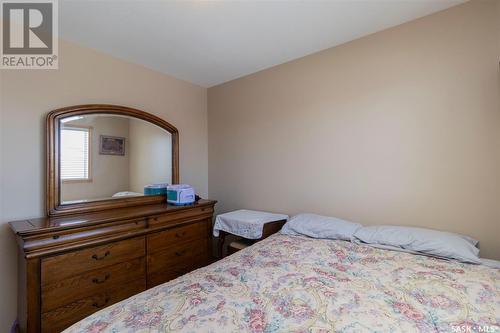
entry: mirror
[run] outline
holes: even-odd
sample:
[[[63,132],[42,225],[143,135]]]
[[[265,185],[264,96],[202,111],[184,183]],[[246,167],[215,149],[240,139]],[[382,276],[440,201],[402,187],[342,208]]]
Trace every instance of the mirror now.
[[[167,131],[151,123],[132,117],[116,115],[100,114],[96,115],[86,115],[62,118],[60,122],[60,173],[61,203],[65,204],[83,201],[90,201],[143,195],[145,186],[151,184],[171,184],[172,153],[171,155],[172,135]]]
[[[178,132],[174,127],[163,120],[143,111],[124,107],[107,105],[92,105],[61,109],[51,112],[48,117],[48,165],[49,169],[48,180],[48,211],[49,215],[98,210],[144,203],[163,202],[165,197],[145,195],[145,186],[153,184],[178,184]]]

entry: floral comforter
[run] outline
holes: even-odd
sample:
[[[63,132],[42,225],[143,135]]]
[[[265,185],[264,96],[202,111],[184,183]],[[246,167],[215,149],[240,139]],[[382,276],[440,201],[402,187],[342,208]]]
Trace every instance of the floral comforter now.
[[[379,249],[343,241],[321,240],[295,236],[275,235],[218,262],[146,291],[98,312],[69,328],[66,332],[314,332],[500,332],[500,270],[478,265],[465,264],[405,253]]]

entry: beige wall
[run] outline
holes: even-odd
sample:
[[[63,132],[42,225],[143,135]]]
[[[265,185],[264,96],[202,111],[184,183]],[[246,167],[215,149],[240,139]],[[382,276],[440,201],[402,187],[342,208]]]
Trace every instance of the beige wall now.
[[[135,120],[131,119],[129,135],[130,135],[129,146],[131,159],[130,160],[130,191],[143,193],[145,185],[157,183],[171,183],[171,178],[172,160],[171,156],[172,152],[172,145],[171,134],[161,128],[139,120]]]
[[[208,89],[209,153],[209,196],[219,200],[218,211],[240,208],[258,209],[289,213],[310,212],[331,215],[366,224],[395,224],[421,226],[458,232],[477,237],[481,242],[481,256],[500,259],[500,177],[499,42],[498,29],[500,1],[477,0],[406,24],[212,88]]]
[[[69,122],[64,125],[70,125],[91,127],[91,143],[90,147],[91,157],[91,182],[62,182],[61,191],[62,200],[66,201],[88,199],[98,199],[110,197],[117,192],[124,191],[129,191],[129,159],[130,155],[129,148],[129,119],[123,117],[91,116],[87,116],[80,119]],[[125,155],[101,155],[99,151],[101,135],[121,137],[125,137]]]
[[[11,220],[44,215],[44,115],[54,108],[81,103],[111,103],[136,107],[158,115],[175,125],[180,130],[180,149],[181,181],[193,184],[202,196],[207,196],[207,167],[210,174],[210,196],[219,200],[219,212],[242,207],[294,213],[308,211],[338,216],[367,224],[377,223],[418,225],[466,233],[481,239],[483,256],[500,259],[499,231],[500,211],[500,115],[499,107],[500,9],[497,1],[476,1],[283,65],[213,88],[209,90],[209,166],[207,162],[206,90],[202,88],[67,42],[60,42],[60,69],[55,71],[0,71],[0,263],[2,270],[0,277],[0,331],[6,331],[15,317],[17,285],[15,240],[6,223]]]
[[[16,248],[14,239],[6,221],[44,215],[44,191],[45,185],[44,156],[45,152],[44,117],[50,110],[64,106],[87,103],[102,103],[119,104],[139,108],[159,116],[176,126],[180,133],[180,169],[181,181],[194,185],[202,196],[207,196],[207,142],[206,89],[100,53],[65,42],[60,42],[60,70],[0,70],[1,79],[0,126],[0,263],[1,270],[0,279],[0,332],[7,332],[16,315],[17,274],[16,269]]]

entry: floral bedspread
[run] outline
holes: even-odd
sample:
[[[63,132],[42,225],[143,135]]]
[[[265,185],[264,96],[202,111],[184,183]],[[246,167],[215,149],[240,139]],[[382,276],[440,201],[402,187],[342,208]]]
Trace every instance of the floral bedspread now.
[[[305,332],[500,332],[500,270],[478,265],[465,264],[405,253],[379,249],[343,241],[321,240],[295,236],[274,235],[264,241],[213,264],[146,291],[100,311],[69,328],[66,332]]]

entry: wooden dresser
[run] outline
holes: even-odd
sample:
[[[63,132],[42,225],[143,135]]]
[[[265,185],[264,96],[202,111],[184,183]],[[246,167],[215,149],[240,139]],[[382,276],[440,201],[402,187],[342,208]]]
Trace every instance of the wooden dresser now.
[[[195,205],[180,207],[163,204],[155,204],[131,207],[60,217],[53,217],[10,222],[11,227],[16,234],[20,250],[19,268],[20,272],[19,310],[18,315],[19,325],[21,332],[59,332],[92,313],[135,294],[208,264],[212,260],[210,243],[212,219],[215,201],[199,200]]]

